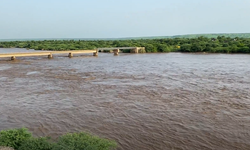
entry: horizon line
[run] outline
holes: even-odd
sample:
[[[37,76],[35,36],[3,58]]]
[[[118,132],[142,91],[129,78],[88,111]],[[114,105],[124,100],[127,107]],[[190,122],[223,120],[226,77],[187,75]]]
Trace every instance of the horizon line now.
[[[158,38],[165,37],[172,37],[181,36],[196,35],[204,35],[204,34],[208,35],[212,35],[227,34],[250,34],[250,33],[245,32],[247,33],[206,33],[190,34],[185,34],[171,35],[153,36],[139,36],[123,37],[117,37],[101,38],[89,38],[77,37],[71,38],[73,37],[66,38],[68,37],[64,37],[58,38],[60,37],[46,38],[13,38],[3,39],[1,38],[0,40],[27,40],[38,39],[36,40],[41,39],[45,40],[48,39],[98,39],[96,40],[101,39],[122,39],[137,38],[152,38],[157,37],[155,38],[160,37]]]

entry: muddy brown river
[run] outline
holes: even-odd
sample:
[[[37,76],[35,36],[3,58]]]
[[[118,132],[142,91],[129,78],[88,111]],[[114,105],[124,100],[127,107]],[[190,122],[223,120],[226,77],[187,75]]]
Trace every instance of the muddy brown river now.
[[[115,56],[105,53],[96,57],[79,55],[73,58],[69,58],[59,55],[50,60],[45,57],[18,58],[15,62],[8,59],[0,59],[0,130],[21,127],[26,127],[37,136],[50,136],[55,138],[67,132],[85,131],[106,138],[115,140],[119,145],[118,150],[217,150],[250,150],[250,55],[210,54],[184,54],[178,53],[156,54],[122,54]],[[22,49],[0,49],[0,53],[4,52],[27,51]]]

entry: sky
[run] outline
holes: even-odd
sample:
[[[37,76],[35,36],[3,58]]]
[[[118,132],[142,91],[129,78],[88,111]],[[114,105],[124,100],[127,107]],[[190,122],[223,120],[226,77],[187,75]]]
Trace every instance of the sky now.
[[[134,37],[157,36],[166,36],[190,34],[219,33],[250,33],[250,0],[0,0],[0,39],[14,39],[37,38],[111,38]]]

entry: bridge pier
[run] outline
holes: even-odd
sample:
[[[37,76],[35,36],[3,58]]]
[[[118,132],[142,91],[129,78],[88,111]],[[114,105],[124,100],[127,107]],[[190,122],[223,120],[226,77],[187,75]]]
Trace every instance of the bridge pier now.
[[[15,60],[16,58],[17,57],[13,56],[12,55],[11,60]]]
[[[73,57],[73,53],[69,53],[68,56],[70,58],[72,58]]]
[[[114,49],[113,51],[115,56],[119,55],[119,49]]]
[[[98,56],[98,52],[94,52],[93,55],[94,56]]]
[[[48,57],[50,59],[54,58],[53,57],[52,54],[49,54]]]
[[[135,49],[131,49],[130,53],[139,53],[139,52],[138,48],[133,48]]]

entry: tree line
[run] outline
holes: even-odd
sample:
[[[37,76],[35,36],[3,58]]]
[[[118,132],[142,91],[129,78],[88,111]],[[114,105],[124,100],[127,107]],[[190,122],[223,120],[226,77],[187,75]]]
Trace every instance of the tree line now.
[[[138,39],[116,40],[54,40],[32,41],[18,41],[0,42],[0,48],[22,48],[40,50],[55,50],[59,51],[68,50],[90,50],[105,47],[105,48],[112,47],[145,47],[147,53],[166,52],[196,52],[219,53],[250,53],[250,38],[238,38],[240,37],[232,38],[223,36],[219,36],[216,38],[210,38],[202,36],[196,38],[176,38],[154,39]]]

